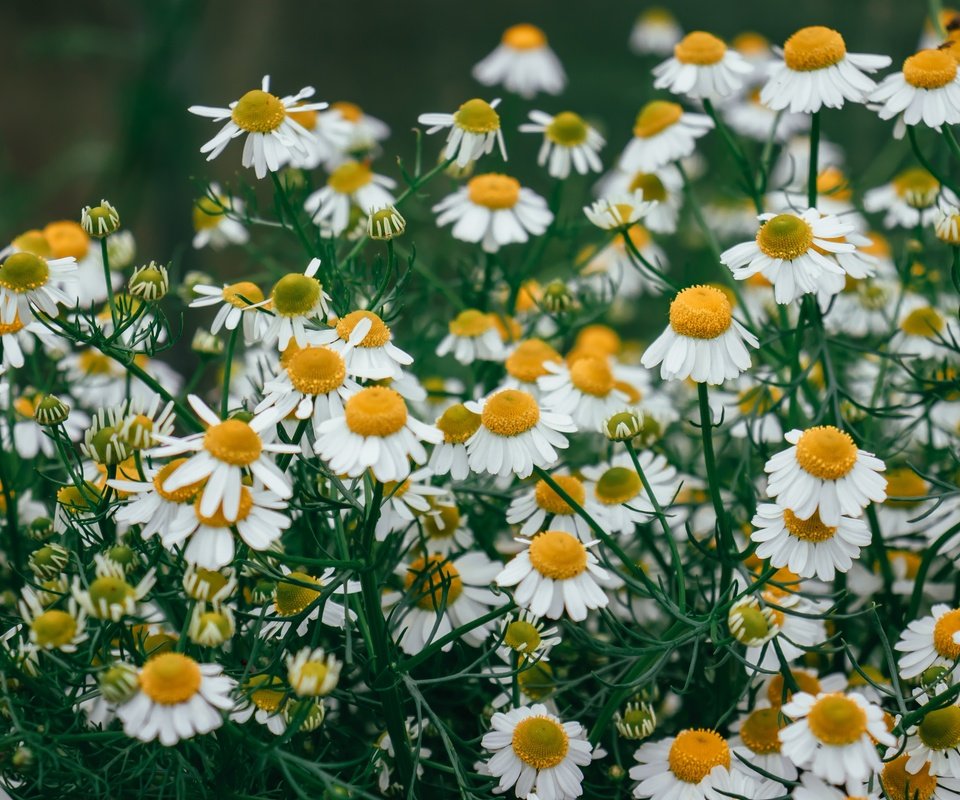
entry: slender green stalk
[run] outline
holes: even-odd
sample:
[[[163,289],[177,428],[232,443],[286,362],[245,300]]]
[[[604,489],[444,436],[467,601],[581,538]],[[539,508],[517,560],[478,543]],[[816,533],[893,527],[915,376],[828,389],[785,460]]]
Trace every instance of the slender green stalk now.
[[[812,208],[816,207],[818,195],[817,180],[819,172],[818,166],[820,135],[820,118],[821,110],[813,112],[811,120],[810,142],[810,146],[808,166],[808,207]]]
[[[712,431],[713,426],[707,384],[698,382],[698,393],[700,417],[700,427],[703,446],[705,467],[708,485],[717,520],[716,550],[721,562],[721,593],[725,594],[731,582],[732,574],[730,559],[734,554],[735,547],[729,521],[720,492],[721,479],[717,467],[713,444]]]
[[[24,565],[23,557],[24,553],[22,534],[19,527],[17,499],[12,488],[12,478],[6,470],[6,454],[0,454],[0,486],[4,503],[8,541],[10,542],[10,554],[13,569],[11,571],[15,590],[23,584],[22,572]],[[16,453],[15,449],[11,452]]]
[[[284,214],[304,248],[308,256],[312,258],[318,255],[316,249],[307,236],[300,222],[299,216],[293,208],[286,191],[277,173],[272,171],[270,173],[276,194]]]
[[[117,313],[109,263],[107,240],[105,236],[100,239],[102,262],[109,308],[114,330],[117,326]]]
[[[233,364],[234,352],[239,331],[242,326],[238,325],[230,332],[225,351],[224,372],[222,386],[222,394],[220,414],[221,419],[226,419],[229,411],[229,398],[230,384]]]
[[[754,204],[757,214],[761,214],[764,210],[762,197],[758,190],[753,170],[746,155],[737,139],[730,131],[721,117],[716,111],[710,99],[703,99],[703,105],[704,109],[712,119],[724,142],[741,172],[745,189]]]

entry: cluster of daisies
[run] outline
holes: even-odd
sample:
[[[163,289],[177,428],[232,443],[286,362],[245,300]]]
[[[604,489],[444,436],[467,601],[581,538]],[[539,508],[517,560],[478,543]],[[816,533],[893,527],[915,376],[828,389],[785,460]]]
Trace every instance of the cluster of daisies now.
[[[109,201],[13,237],[0,254],[0,506],[5,578],[0,643],[4,741],[19,743],[0,790],[31,786],[39,742],[82,725],[99,747],[179,748],[184,739],[263,749],[257,780],[283,782],[314,759],[341,789],[424,797],[454,791],[542,800],[569,800],[613,787],[650,800],[960,800],[960,607],[954,564],[960,552],[957,444],[960,433],[960,196],[917,127],[960,157],[952,126],[960,123],[960,16],[947,15],[897,71],[876,82],[889,57],[850,53],[837,30],[803,27],[777,48],[753,32],[727,43],[707,31],[684,32],[666,10],[646,11],[631,30],[630,47],[652,63],[652,89],[618,155],[606,158],[603,125],[571,110],[533,110],[511,130],[496,99],[469,98],[454,111],[418,117],[437,165],[399,183],[373,169],[390,129],[351,102],[315,102],[313,88],[278,97],[268,78],[228,106],[188,109],[221,127],[199,150],[217,160],[242,138],[241,165],[265,182],[241,192],[212,182],[193,207],[194,248],[240,251],[282,227],[291,247],[228,282],[137,259],[136,243]],[[541,29],[520,23],[473,69],[476,82],[531,98],[562,93],[568,78]],[[846,175],[843,151],[826,137],[846,103],[872,108],[903,142],[902,170],[866,192]],[[537,135],[544,183],[595,175],[594,195],[571,222],[557,205],[505,172],[512,131]],[[400,205],[427,199],[423,213],[473,266],[451,292],[446,273],[411,304],[403,296],[447,256],[420,265]],[[171,309],[201,323],[189,344],[197,367],[177,370],[167,352],[178,343]],[[708,140],[733,186],[697,200]],[[669,262],[689,250],[708,253],[699,283]],[[278,221],[252,214],[242,198],[273,191]],[[356,257],[366,247],[388,266],[370,279]],[[51,704],[42,729],[21,712]],[[441,175],[458,187],[444,198],[431,181]],[[446,306],[420,301],[445,288]],[[699,237],[678,241],[681,224]]]

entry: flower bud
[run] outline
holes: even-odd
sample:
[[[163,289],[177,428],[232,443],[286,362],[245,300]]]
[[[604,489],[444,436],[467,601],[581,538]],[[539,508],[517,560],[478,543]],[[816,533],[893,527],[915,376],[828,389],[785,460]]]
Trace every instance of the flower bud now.
[[[81,226],[88,235],[95,238],[104,238],[116,232],[120,226],[120,218],[117,209],[106,200],[102,199],[99,206],[87,206],[82,209],[81,216]]]
[[[378,209],[374,209],[369,212],[367,220],[367,235],[371,238],[377,240],[389,240],[403,234],[406,228],[406,221],[393,205],[389,205]]]
[[[68,418],[70,411],[70,407],[56,396],[49,394],[45,394],[39,399],[35,407],[34,418],[37,423],[42,426],[56,426],[63,422]]]
[[[166,267],[153,261],[147,264],[136,268],[128,283],[128,287],[130,294],[148,301],[156,301],[162,299],[167,293],[169,289],[169,275]]]
[[[612,441],[623,442],[633,440],[643,432],[644,424],[643,414],[634,409],[625,409],[607,418],[604,422],[602,431],[606,437]]]

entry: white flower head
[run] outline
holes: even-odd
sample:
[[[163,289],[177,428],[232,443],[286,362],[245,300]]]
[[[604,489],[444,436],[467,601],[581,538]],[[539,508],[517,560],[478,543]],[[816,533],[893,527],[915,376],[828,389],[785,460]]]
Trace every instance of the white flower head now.
[[[474,66],[472,74],[477,81],[487,86],[500,85],[526,99],[531,99],[540,91],[555,95],[560,93],[566,85],[566,76],[560,61],[548,44],[546,34],[539,28],[531,24],[524,23],[511,26],[505,31],[497,48]]]

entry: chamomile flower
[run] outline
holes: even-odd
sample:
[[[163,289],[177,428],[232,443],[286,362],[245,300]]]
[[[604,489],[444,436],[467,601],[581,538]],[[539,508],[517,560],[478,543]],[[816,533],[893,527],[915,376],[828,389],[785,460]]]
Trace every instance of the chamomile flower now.
[[[396,182],[387,177],[374,173],[366,162],[348,160],[337,167],[329,175],[325,186],[309,195],[305,202],[305,209],[316,224],[328,226],[334,235],[340,235],[349,226],[351,206],[355,206],[365,213],[373,209],[391,205],[396,201],[390,190],[396,187]]]
[[[579,115],[571,111],[566,111],[553,115],[535,109],[528,114],[531,122],[520,125],[520,132],[543,134],[543,142],[538,154],[538,166],[548,165],[548,172],[551,176],[562,180],[568,177],[572,168],[580,175],[602,171],[602,163],[598,154],[605,142],[603,137]]]
[[[46,349],[56,345],[58,339],[41,323],[36,321],[25,324],[20,320],[19,315],[16,315],[11,323],[0,323],[0,345],[3,355],[2,366],[6,368],[19,368],[24,366],[26,356],[33,355],[38,340]]]
[[[897,329],[890,341],[890,349],[894,352],[921,358],[948,358],[955,361],[956,355],[950,348],[955,346],[954,342],[960,341],[960,327],[955,314],[946,314],[923,297],[918,295],[909,295],[901,302]]]
[[[547,363],[561,364],[564,359],[551,345],[536,337],[523,340],[517,343],[504,362],[506,373],[503,384],[505,388],[520,389],[537,398],[539,394],[538,380],[549,373],[546,367]]]
[[[267,343],[276,343],[281,352],[286,349],[292,338],[299,347],[305,347],[309,342],[307,332],[307,323],[325,319],[329,312],[328,304],[331,298],[324,290],[322,283],[315,277],[321,265],[320,259],[315,258],[310,261],[303,273],[287,273],[275,283],[270,295],[269,308],[273,315],[263,332],[263,341]]]
[[[454,114],[444,113],[434,113],[422,114],[417,118],[420,123],[429,126],[426,133],[430,135],[445,128],[450,128],[443,155],[444,159],[455,159],[458,168],[462,169],[482,156],[491,152],[498,144],[503,160],[507,160],[506,150],[501,129],[500,117],[495,110],[500,101],[496,99],[489,103],[479,98],[475,98],[463,103]]]
[[[230,717],[233,722],[244,723],[253,718],[258,723],[264,726],[273,734],[278,736],[286,733],[287,723],[283,712],[287,703],[287,692],[284,682],[278,677],[262,673],[249,677],[239,688],[239,696]]]
[[[720,100],[731,96],[741,89],[745,77],[754,71],[753,66],[738,52],[728,48],[722,40],[707,32],[695,31],[688,34],[673,47],[673,56],[653,69],[654,89],[666,89],[674,94],[693,99]]]
[[[729,800],[729,798],[739,798],[743,800],[776,800],[783,796],[783,787],[775,781],[739,771],[732,771],[721,765],[712,770],[706,794],[707,800]]]
[[[446,490],[431,484],[432,473],[427,469],[421,469],[414,472],[402,481],[386,483],[383,487],[383,501],[380,517],[377,522],[375,533],[378,540],[383,541],[391,533],[402,532],[408,529],[418,517],[424,520],[434,514],[432,503],[438,498],[446,494]]]
[[[258,180],[266,177],[267,171],[276,172],[294,157],[308,157],[314,145],[312,134],[291,116],[292,111],[302,112],[326,109],[327,103],[318,102],[303,104],[303,100],[313,96],[315,90],[311,87],[302,88],[296,95],[281,97],[270,94],[270,76],[264,76],[260,89],[251,90],[225,108],[201,106],[190,106],[188,112],[217,121],[229,120],[213,138],[201,147],[200,153],[208,153],[207,161],[218,157],[233,139],[245,135],[242,163],[244,167],[253,167]]]
[[[48,316],[56,318],[58,303],[68,307],[74,305],[74,299],[59,286],[78,269],[75,257],[53,258],[49,259],[26,251],[19,251],[8,255],[0,266],[0,324],[11,325],[18,319],[27,324],[35,319],[34,308]]]
[[[697,140],[714,128],[713,120],[708,115],[686,112],[680,104],[663,100],[654,100],[646,104],[637,115],[633,130],[633,138],[622,153],[618,163],[619,169],[628,172],[642,171],[651,172],[693,154]]]
[[[494,753],[485,763],[486,770],[498,780],[497,793],[513,789],[516,798],[540,797],[544,800],[572,800],[581,796],[583,775],[580,768],[592,761],[592,746],[586,738],[582,726],[576,722],[563,723],[542,704],[533,704],[494,714],[491,720],[491,730],[482,737],[481,745]]]
[[[560,93],[566,84],[566,75],[558,58],[549,46],[544,32],[533,24],[522,23],[510,27],[505,31],[497,48],[473,67],[472,74],[477,81],[486,86],[502,85],[505,89],[529,100],[540,91],[555,95]]]
[[[736,378],[752,364],[747,347],[758,347],[758,340],[733,317],[732,307],[725,293],[712,286],[700,285],[687,288],[678,293],[670,305],[668,327],[646,350],[641,360],[644,367],[651,369],[660,364],[660,376],[665,380],[683,380],[690,378],[699,383],[721,384],[724,380]]]
[[[234,680],[223,675],[220,664],[202,664],[181,653],[163,652],[148,659],[139,672],[139,690],[132,699],[117,708],[117,714],[127,735],[148,742],[158,739],[163,746],[172,746],[181,740],[208,733],[223,725],[223,712],[233,708],[234,701],[230,696],[236,685]]]
[[[636,222],[644,218],[651,211],[656,201],[645,201],[643,189],[638,189],[633,192],[602,198],[589,206],[584,207],[583,211],[591,223],[604,230],[611,230],[630,227]]]
[[[881,502],[886,498],[886,483],[882,475],[886,465],[871,453],[858,449],[850,435],[832,426],[818,426],[801,431],[796,429],[789,431],[784,437],[791,446],[772,457],[763,468],[769,475],[768,496],[777,498],[777,504],[791,511],[799,521],[810,520],[816,511],[824,526],[840,526],[841,516],[858,517],[870,501]]]
[[[864,195],[863,202],[865,210],[869,212],[886,212],[883,223],[886,228],[900,227],[912,230],[919,225],[927,226],[934,222],[938,215],[938,197],[943,202],[950,205],[958,205],[960,201],[952,191],[942,186],[936,178],[926,170],[920,167],[912,167],[899,172],[888,184],[868,190]]]
[[[586,619],[588,610],[606,607],[610,600],[601,588],[610,578],[590,549],[596,542],[582,542],[575,536],[565,531],[548,531],[537,534],[532,540],[518,540],[524,547],[503,569],[495,578],[499,586],[514,587],[514,599],[518,606],[538,616],[559,619],[565,612],[575,623]]]
[[[818,776],[834,784],[865,781],[882,766],[876,750],[876,742],[891,746],[895,745],[896,740],[887,729],[882,708],[868,702],[859,693],[821,693],[816,696],[800,691],[782,709],[784,714],[794,721],[779,732],[783,753],[802,769],[808,769]]]
[[[905,753],[885,763],[879,777],[879,783],[887,798],[910,800],[960,800],[960,780],[951,775],[936,772],[931,763],[921,763],[911,770],[910,763],[911,759]]]
[[[221,604],[236,591],[238,584],[235,570],[229,567],[216,571],[208,570],[191,565],[187,565],[183,577],[183,587],[188,596],[194,600],[216,604]]]
[[[57,650],[64,653],[76,653],[77,645],[87,638],[85,630],[86,613],[78,607],[76,600],[70,597],[66,609],[51,608],[45,609],[37,595],[31,588],[25,587],[18,605],[29,637],[30,647],[37,650]]]
[[[894,649],[901,653],[898,663],[900,675],[906,679],[914,678],[933,666],[951,668],[960,656],[960,611],[943,604],[933,605],[931,614],[922,618],[910,621],[896,644]]]
[[[620,453],[608,462],[583,468],[584,484],[588,500],[594,506],[599,506],[598,515],[605,529],[612,533],[629,536],[634,533],[638,524],[646,524],[653,521],[655,510],[629,454]],[[661,508],[670,504],[679,489],[675,468],[669,464],[663,455],[656,455],[648,450],[641,450],[637,455],[642,469]]]
[[[682,30],[671,12],[664,8],[658,7],[651,7],[644,10],[636,19],[632,27],[629,40],[630,48],[635,54],[642,55],[649,54],[663,56],[670,54],[675,46],[683,36]]]
[[[155,583],[155,572],[151,568],[136,585],[132,585],[127,581],[123,567],[110,560],[103,558],[99,554],[95,556],[96,576],[84,589],[79,577],[75,577],[71,589],[72,595],[81,608],[91,617],[119,622],[124,616],[134,615],[137,611],[139,601],[143,599]]]
[[[458,314],[449,324],[449,331],[437,347],[436,354],[441,357],[453,353],[455,359],[462,364],[472,364],[475,360],[490,361],[502,361],[506,354],[503,340],[497,327],[495,315],[475,309],[466,309]]]
[[[661,272],[666,271],[668,265],[665,253],[653,239],[649,230],[643,226],[634,223],[623,233],[616,236],[613,241],[590,257],[580,273],[585,285],[592,287],[601,298],[609,298],[614,302],[648,294],[659,295],[666,288],[663,280],[645,268],[643,262],[639,263],[633,253],[634,248],[647,263],[654,264]],[[629,238],[631,248],[627,247],[625,236]],[[635,196],[642,197],[642,192],[637,192]]]
[[[436,421],[436,427],[443,433],[443,439],[435,445],[430,457],[429,469],[438,476],[449,473],[454,480],[460,481],[465,479],[470,472],[466,443],[480,427],[481,415],[471,411],[462,403],[455,403],[447,408]]]
[[[498,655],[507,663],[512,663],[515,658],[521,663],[549,661],[549,653],[553,646],[560,643],[559,628],[549,627],[537,616],[525,610],[513,611],[501,620],[498,637],[501,643],[497,650]]]
[[[871,534],[865,522],[861,519],[841,516],[837,525],[830,526],[823,523],[816,511],[806,520],[799,519],[790,509],[774,504],[760,504],[752,523],[757,529],[751,535],[751,540],[760,544],[755,554],[760,558],[770,559],[771,565],[778,568],[786,567],[801,577],[817,577],[824,582],[833,580],[835,572],[847,572],[860,553],[860,549],[870,544]]]
[[[338,319],[333,328],[312,334],[311,343],[325,345],[341,354],[346,366],[347,374],[353,377],[380,381],[388,378],[397,381],[403,376],[402,367],[413,363],[413,358],[394,344],[392,331],[377,314],[366,310],[355,310]]]
[[[402,481],[410,474],[410,460],[418,464],[426,463],[427,455],[422,442],[438,443],[443,436],[436,427],[423,423],[409,415],[405,401],[395,390],[385,387],[373,386],[362,389],[345,402],[344,415],[325,420],[317,429],[315,451],[335,473],[358,477],[369,468],[379,481]]]
[[[244,204],[242,200],[224,194],[218,184],[212,183],[208,187],[207,194],[194,201],[192,220],[195,233],[192,242],[193,249],[209,247],[214,250],[220,250],[232,244],[243,245],[249,240],[249,233],[246,227],[235,217],[244,215]]]
[[[188,397],[192,408],[208,427],[205,433],[192,435],[182,439],[164,436],[156,437],[164,444],[152,451],[150,455],[159,457],[194,453],[167,477],[162,488],[169,493],[206,480],[200,495],[199,514],[209,517],[219,512],[229,524],[237,520],[240,512],[242,480],[245,474],[251,474],[283,500],[292,496],[292,486],[270,457],[274,454],[299,452],[299,446],[271,442],[275,431],[276,413],[272,410],[261,412],[247,422],[237,418],[222,420],[196,394]]]
[[[903,767],[908,775],[924,774],[929,768],[929,773],[935,776],[944,776],[955,779],[960,778],[960,706],[956,699],[947,705],[928,711],[917,725],[912,726],[905,731],[906,739],[904,747],[905,762]],[[921,693],[918,697],[923,707],[936,697]]]
[[[553,220],[553,215],[547,206],[546,200],[528,188],[522,187],[514,177],[496,173],[488,173],[473,177],[462,187],[433,207],[433,212],[437,214],[436,224],[441,227],[453,222],[452,235],[457,239],[471,243],[480,243],[485,252],[497,252],[503,245],[526,242],[530,235],[538,236],[544,233]]]
[[[618,382],[611,365],[606,358],[584,355],[567,364],[545,364],[548,374],[538,379],[542,407],[552,412],[571,416],[578,428],[584,431],[598,431],[607,417],[621,409],[628,400],[628,395],[617,387]]]
[[[325,588],[335,580],[335,568],[327,568],[318,578],[301,571],[292,571],[282,566],[284,577],[276,582],[272,597],[267,607],[263,625],[259,628],[258,635],[264,638],[284,638],[296,622],[296,634],[304,637],[310,628],[310,623],[318,619],[325,625],[343,629],[348,615],[345,605],[348,601],[347,595],[361,591],[360,581],[340,581],[332,594]],[[328,595],[323,603],[317,603],[323,593]]]
[[[286,660],[289,684],[297,695],[303,697],[318,697],[327,695],[338,685],[342,663],[332,654],[326,654],[322,648],[312,649],[308,647],[300,650],[295,654],[288,654]]]
[[[862,103],[877,85],[863,73],[871,73],[890,65],[891,59],[886,56],[848,53],[843,37],[837,31],[821,26],[813,26],[799,29],[783,44],[783,62],[776,62],[770,69],[770,76],[761,93],[761,101],[772,110],[788,109],[794,113],[815,113],[825,106],[829,108],[841,108],[845,100]]]
[[[516,389],[502,389],[479,401],[471,401],[464,404],[466,409],[480,416],[480,425],[465,444],[471,471],[504,476],[514,473],[522,479],[530,475],[535,466],[545,468],[552,466],[558,458],[556,448],[565,449],[569,443],[563,433],[576,431],[576,427],[569,415],[543,410],[531,393]]]
[[[180,515],[187,513],[189,507],[202,487],[202,481],[187,485],[172,492],[165,491],[163,484],[170,474],[187,460],[180,457],[158,468],[144,467],[145,480],[111,479],[107,484],[130,499],[116,511],[117,522],[141,526],[141,536],[146,539],[173,526]]]
[[[187,635],[191,642],[207,647],[220,647],[231,640],[236,632],[236,621],[232,610],[229,606],[216,604],[208,607],[202,602],[194,606],[190,619]]]
[[[888,76],[870,93],[869,100],[876,105],[880,118],[886,120],[896,117],[904,125],[913,126],[922,123],[928,127],[938,130],[945,124],[955,124],[960,122],[960,79],[957,62],[950,53],[936,49],[920,50],[905,60],[901,71]]]
[[[543,480],[538,480],[534,487],[514,497],[507,511],[506,522],[511,525],[522,523],[519,534],[529,537],[542,529],[558,530],[576,535],[583,541],[589,540],[591,531],[589,525],[574,508]],[[579,506],[584,507],[587,497],[584,484],[576,475],[554,474],[552,478]]]
[[[708,791],[713,787],[713,770],[718,767],[729,769],[731,765],[731,755],[728,742],[715,730],[687,728],[679,732],[676,736],[643,744],[633,755],[638,764],[630,768],[629,776],[638,782],[633,791],[634,798],[651,798],[657,800],[706,800]]]
[[[807,129],[809,125],[809,118],[803,114],[771,110],[761,102],[759,89],[754,89],[744,97],[723,107],[723,115],[730,128],[740,135],[759,142],[767,142],[771,137],[777,142],[782,143]]]
[[[347,126],[347,142],[341,149],[347,155],[371,154],[376,152],[380,143],[390,136],[390,127],[380,119],[368,113],[355,103],[341,100],[331,103],[329,110],[320,114],[315,132],[319,135],[334,118]],[[337,165],[333,160],[328,167]]]
[[[806,772],[800,776],[800,785],[794,788],[793,800],[850,800],[855,797],[859,800],[880,800],[879,791],[867,792],[865,788],[855,796],[848,794],[845,788],[839,788],[829,785],[812,773]]]
[[[793,781],[797,779],[798,771],[795,765],[781,753],[781,744],[779,738],[779,731],[788,724],[778,707],[774,707],[767,702],[758,699],[753,709],[730,725],[735,735],[730,738],[729,743],[732,755],[731,762],[731,769],[751,774],[759,774],[751,768],[757,767],[761,774],[767,774]]]
[[[190,308],[197,308],[220,305],[216,315],[210,326],[210,334],[216,334],[223,328],[229,331],[235,330],[242,322],[245,341],[249,343],[256,341],[266,320],[259,308],[266,302],[262,290],[254,283],[246,280],[231,284],[225,284],[221,287],[202,284],[196,284],[192,288],[199,297],[189,303]]]
[[[744,655],[744,666],[747,673],[751,674],[776,672],[781,667],[780,657],[789,662],[802,657],[809,649],[822,644],[827,638],[824,621],[816,615],[823,613],[823,608],[795,594],[783,594],[779,589],[771,589],[760,594],[761,605],[755,596],[734,605],[728,615],[728,622],[731,634],[739,641],[747,645]]]
[[[644,217],[644,225],[655,233],[672,233],[676,231],[679,213],[683,203],[683,179],[676,167],[671,164],[651,172],[615,170],[603,179],[598,185],[605,193],[637,195],[652,204]]]

